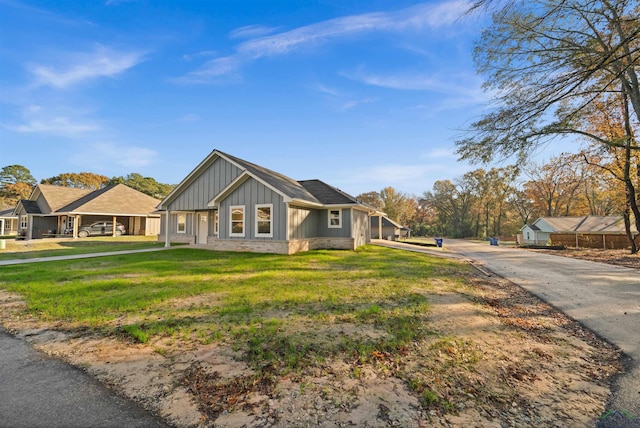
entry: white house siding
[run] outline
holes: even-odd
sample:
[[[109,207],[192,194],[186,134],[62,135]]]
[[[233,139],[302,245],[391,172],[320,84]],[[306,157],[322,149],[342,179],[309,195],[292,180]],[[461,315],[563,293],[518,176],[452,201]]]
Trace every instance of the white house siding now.
[[[352,209],[351,212],[353,217],[352,226],[353,228],[352,233],[352,237],[354,241],[355,248],[369,243],[369,220],[368,216],[365,212],[357,210]]]
[[[204,210],[208,210],[208,204],[218,193],[229,185],[241,172],[239,168],[221,158],[216,158],[207,169],[199,175],[168,204],[166,208],[172,211],[183,211]]]

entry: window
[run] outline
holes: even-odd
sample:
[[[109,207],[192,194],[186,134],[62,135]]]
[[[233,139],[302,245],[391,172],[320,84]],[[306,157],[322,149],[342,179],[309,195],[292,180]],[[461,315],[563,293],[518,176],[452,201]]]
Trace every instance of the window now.
[[[342,212],[339,208],[335,210],[329,210],[328,220],[329,218],[328,227],[331,228],[341,228],[341,216]]]
[[[264,204],[262,205],[256,205],[256,237],[272,237],[272,214],[273,204]]]
[[[245,206],[231,206],[230,209],[231,213],[230,226],[230,236],[235,236],[244,237],[245,235],[244,229],[245,211]]]
[[[184,214],[178,214],[177,219],[177,233],[181,233],[182,234],[186,233],[186,215]]]
[[[214,218],[214,232],[213,230],[214,235],[218,235],[219,231],[219,217],[218,210],[215,210],[213,214]]]
[[[20,218],[20,227],[21,229],[25,229],[29,226],[28,225],[27,215],[22,215]]]

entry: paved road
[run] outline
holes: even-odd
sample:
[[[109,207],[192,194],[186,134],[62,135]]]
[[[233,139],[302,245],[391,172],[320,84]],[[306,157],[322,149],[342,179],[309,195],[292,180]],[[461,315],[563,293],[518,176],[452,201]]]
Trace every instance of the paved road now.
[[[0,427],[29,428],[45,427],[49,428],[66,427],[146,427],[169,427],[162,420],[148,413],[138,406],[114,394],[82,371],[34,350],[30,345],[9,335],[0,326]]]
[[[507,247],[491,246],[487,243],[477,243],[459,240],[446,239],[444,246],[447,251],[455,251],[471,259],[482,263],[486,268],[526,289],[557,308],[616,345],[631,358],[631,366],[629,372],[619,379],[612,405],[612,409],[625,409],[636,417],[640,417],[640,270],[605,264],[550,255]]]

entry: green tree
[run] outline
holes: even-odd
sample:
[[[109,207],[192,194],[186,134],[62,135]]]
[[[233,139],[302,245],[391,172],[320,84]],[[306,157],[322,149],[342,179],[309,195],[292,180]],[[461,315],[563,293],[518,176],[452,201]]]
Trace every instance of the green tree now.
[[[362,193],[355,198],[362,202],[378,210],[382,211],[385,205],[381,198],[379,193],[375,191],[369,191],[371,192]]]
[[[640,6],[636,0],[513,0],[502,4],[502,8],[494,12],[491,25],[485,29],[476,47],[475,58],[479,71],[487,76],[486,87],[494,92],[496,107],[472,124],[469,136],[457,142],[460,158],[486,162],[498,157],[506,158],[517,155],[521,162],[536,149],[550,142],[553,137],[571,135],[579,136],[606,146],[623,148],[628,162],[632,157],[632,152],[639,149],[633,137],[633,121],[640,121],[640,85],[638,75],[640,63]],[[589,128],[589,119],[595,103],[601,102],[601,97],[616,98],[622,112],[624,134],[620,137],[609,138]],[[633,178],[628,167],[624,172],[625,191],[628,204],[635,217],[636,227],[640,229],[640,212]],[[495,5],[493,0],[479,0],[475,6]]]
[[[0,202],[4,207],[13,206],[21,199],[25,199],[29,197],[36,183],[35,179],[31,174],[30,170],[21,165],[10,165],[3,167],[0,171]]]
[[[79,173],[64,173],[56,176],[41,180],[41,184],[48,184],[69,187],[96,190],[105,187],[106,183],[108,183],[109,179],[108,177],[102,175],[86,172],[81,172]]]
[[[168,195],[172,191],[175,186],[173,185],[165,184],[157,182],[153,177],[145,177],[138,173],[131,173],[126,176],[112,177],[107,183],[107,185],[124,184],[143,193],[158,199],[162,199]]]

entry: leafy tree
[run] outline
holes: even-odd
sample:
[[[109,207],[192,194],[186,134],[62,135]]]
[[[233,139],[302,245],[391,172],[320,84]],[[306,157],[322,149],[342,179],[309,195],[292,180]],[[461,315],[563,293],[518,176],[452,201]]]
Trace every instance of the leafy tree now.
[[[362,202],[378,210],[384,210],[384,203],[381,198],[379,193],[375,191],[371,191],[369,192],[363,193],[355,197]]]
[[[570,155],[564,154],[560,156],[551,158],[545,165],[534,162],[529,163],[524,169],[525,174],[531,179],[523,185],[539,210],[547,216],[587,215],[586,211],[581,213],[577,208],[577,198],[580,193],[579,189],[583,186],[584,179],[580,164]]]
[[[634,0],[513,0],[502,4],[502,8],[494,12],[492,24],[484,31],[476,47],[475,58],[479,71],[487,75],[486,87],[495,93],[497,107],[472,124],[469,136],[457,142],[458,152],[463,159],[487,162],[496,157],[518,156],[521,162],[534,150],[558,136],[573,135],[588,139],[604,146],[622,148],[627,161],[623,170],[627,203],[635,218],[636,225],[640,230],[640,212],[630,166],[631,153],[640,150],[632,133],[633,121],[640,121],[640,80],[637,75],[640,62],[640,5]],[[623,136],[605,135],[590,128],[588,119],[602,97],[617,99],[622,112]],[[495,4],[493,0],[481,0],[475,3],[477,7]]]
[[[126,176],[112,177],[107,183],[107,185],[124,184],[130,187],[155,198],[161,199],[168,195],[172,191],[175,186],[173,185],[165,184],[157,182],[153,177],[144,177],[138,173],[131,173]]]
[[[454,237],[465,237],[472,236],[472,223],[470,214],[472,202],[474,197],[472,192],[471,183],[467,180],[458,180],[457,185],[449,180],[439,180],[434,183],[432,191],[424,193],[422,200],[438,213],[438,221],[440,226],[437,231],[439,235]]]
[[[41,184],[48,184],[68,187],[97,190],[104,187],[109,180],[108,177],[102,175],[86,172],[81,172],[79,173],[64,173],[56,176],[41,180]]]
[[[36,183],[35,179],[27,168],[21,165],[10,165],[3,167],[0,171],[0,202],[5,206],[12,206],[16,204],[18,200],[28,198],[32,191]]]

